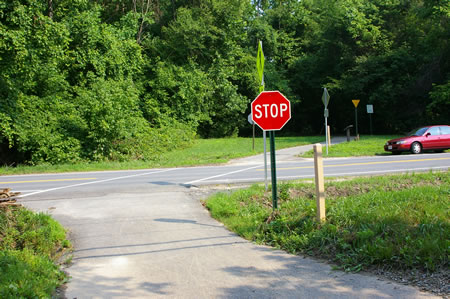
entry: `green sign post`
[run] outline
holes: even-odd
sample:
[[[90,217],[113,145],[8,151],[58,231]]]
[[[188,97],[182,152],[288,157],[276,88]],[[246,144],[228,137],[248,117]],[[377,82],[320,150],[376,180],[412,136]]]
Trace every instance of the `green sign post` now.
[[[276,168],[275,147],[275,131],[269,131],[270,139],[270,150],[271,166],[271,170],[272,190],[272,198],[273,210],[278,209],[277,190]]]

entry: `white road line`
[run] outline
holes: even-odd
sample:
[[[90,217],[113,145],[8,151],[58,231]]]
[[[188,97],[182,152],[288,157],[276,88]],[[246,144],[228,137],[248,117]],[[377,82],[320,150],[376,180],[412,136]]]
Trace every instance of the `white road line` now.
[[[60,187],[43,190],[38,191],[21,196],[22,198],[25,197],[34,195],[42,193],[54,191],[64,189],[81,186],[100,183],[117,180],[135,177],[143,176],[153,174],[166,172],[170,171],[175,170],[174,168],[172,169],[167,169],[163,170],[144,173],[138,174],[119,177],[96,181],[77,184]]]
[[[446,153],[438,154],[434,153],[432,154],[427,153],[423,154],[413,154],[415,155],[410,154],[401,156],[390,155],[380,156],[366,156],[344,157],[331,157],[323,156],[324,162],[329,162],[345,160],[350,160],[354,161],[361,160],[383,160],[391,162],[401,162],[405,160],[413,160],[420,159],[425,157],[429,157],[431,161],[435,159],[432,158],[442,159],[442,157],[447,158],[450,153]],[[309,162],[313,162],[315,158],[301,158],[305,160],[303,161],[297,160],[283,161],[283,163],[289,164],[296,163]],[[277,159],[277,164],[282,163],[280,160],[280,163]]]
[[[359,172],[339,173],[327,173],[324,175],[328,176],[355,175],[366,174],[385,173],[405,172],[424,171],[430,170],[449,169],[450,167],[450,166],[443,166],[439,167],[433,167],[415,168],[405,169],[385,170],[375,171]]]
[[[388,170],[374,171],[362,172],[340,173],[325,174],[325,176],[331,177],[345,175],[343,176],[360,175],[366,175],[382,173],[389,174],[387,173],[404,172],[425,171],[434,170],[449,169],[450,166],[443,166],[441,167],[434,167],[420,168],[406,169]],[[213,180],[207,182],[209,183],[229,183],[231,184],[235,182],[262,182],[262,178],[244,178],[240,179],[231,179]],[[312,178],[316,175],[312,174],[313,175],[304,174],[306,175],[282,176],[277,176],[277,179],[284,179],[286,180],[295,179]]]
[[[117,173],[138,172],[146,172],[150,170],[154,170],[155,169],[148,168],[146,169],[140,169],[118,170],[105,170],[81,171],[77,172],[77,171],[64,172],[36,173],[27,174],[5,175],[1,175],[0,173],[0,178],[17,177],[27,177],[54,176],[61,176],[65,175],[72,176],[81,175],[81,176],[85,175],[90,174],[90,175],[98,173],[100,174]],[[171,168],[169,169],[173,169],[175,168]]]
[[[232,179],[212,180],[207,182],[210,183],[227,183],[232,184],[238,182],[263,182],[263,179],[259,178],[243,178],[241,179]],[[315,176],[314,174],[312,175],[292,176],[277,176],[277,179],[298,179],[303,178],[314,177]]]
[[[259,165],[247,168],[234,171],[226,173],[213,176],[205,178],[192,181],[184,183],[185,185],[189,185],[191,184],[200,182],[208,180],[219,177],[221,177],[232,174],[242,172],[259,167],[261,167],[260,163]]]

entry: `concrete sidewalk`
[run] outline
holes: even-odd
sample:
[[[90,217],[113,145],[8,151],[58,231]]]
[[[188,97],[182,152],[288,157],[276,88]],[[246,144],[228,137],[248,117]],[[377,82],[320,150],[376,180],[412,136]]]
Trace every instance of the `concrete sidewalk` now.
[[[304,153],[313,149],[313,143],[308,145],[298,146],[289,148],[281,149],[276,149],[276,162],[297,161],[305,159],[298,156]],[[259,164],[264,163],[264,154],[259,154],[253,156],[242,158],[234,159],[229,162],[229,164],[234,165]],[[331,145],[346,142],[348,138],[339,136],[337,137],[331,138]],[[270,163],[270,154],[269,138],[267,138],[267,159],[269,165]],[[323,145],[323,150],[325,153],[325,141],[320,143]]]

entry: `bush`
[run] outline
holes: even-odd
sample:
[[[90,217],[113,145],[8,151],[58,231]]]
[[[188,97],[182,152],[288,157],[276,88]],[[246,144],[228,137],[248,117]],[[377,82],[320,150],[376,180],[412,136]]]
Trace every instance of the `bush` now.
[[[17,298],[21,297],[32,298],[46,298],[50,297],[56,288],[66,280],[66,275],[61,271],[57,265],[57,260],[63,252],[65,248],[70,247],[69,241],[65,239],[65,230],[54,220],[48,215],[41,213],[37,214],[23,208],[14,208],[2,207],[0,210],[0,298]]]
[[[57,266],[48,258],[41,256],[37,256],[30,250],[2,250],[0,253],[0,298],[49,298],[53,292],[65,279],[65,274],[59,270]]]

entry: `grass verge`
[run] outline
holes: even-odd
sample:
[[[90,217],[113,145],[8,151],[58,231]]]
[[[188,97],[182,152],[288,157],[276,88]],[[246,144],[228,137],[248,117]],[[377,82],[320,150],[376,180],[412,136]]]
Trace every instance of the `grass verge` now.
[[[321,224],[316,221],[315,185],[306,182],[286,183],[279,186],[279,209],[272,213],[271,192],[265,192],[264,187],[255,185],[248,189],[236,191],[230,194],[220,193],[213,196],[206,201],[206,206],[210,211],[212,216],[225,224],[229,229],[250,240],[282,249],[294,254],[301,253],[326,259],[334,263],[339,268],[349,271],[357,271],[374,267],[386,267],[424,271],[433,271],[444,268],[448,269],[450,252],[450,222],[449,217],[450,177],[448,172],[426,173],[352,179],[348,181],[326,183],[326,197],[327,221]]]
[[[96,162],[90,162],[74,164],[53,165],[45,164],[33,166],[0,167],[0,175],[15,174],[42,173],[67,172],[110,170],[139,169],[162,167],[171,167],[201,165],[224,163],[231,159],[254,155],[263,152],[263,138],[255,138],[255,150],[252,150],[252,138],[222,138],[220,139],[199,139],[195,141],[191,147],[168,152],[150,161]],[[306,137],[276,137],[276,148],[278,149],[308,144],[315,143],[323,140],[323,136],[310,136]]]
[[[0,206],[0,298],[51,298],[57,287],[64,283],[67,278],[66,274],[60,270],[57,262],[61,255],[71,246],[66,237],[66,233],[62,226],[49,216],[41,213],[36,214],[20,206]]]
[[[360,136],[360,141],[354,141],[346,142],[333,145],[328,148],[328,157],[338,157],[361,156],[388,155],[392,154],[384,151],[384,144],[389,140],[400,136],[389,135],[377,136]],[[308,151],[301,157],[313,157],[313,151]]]

